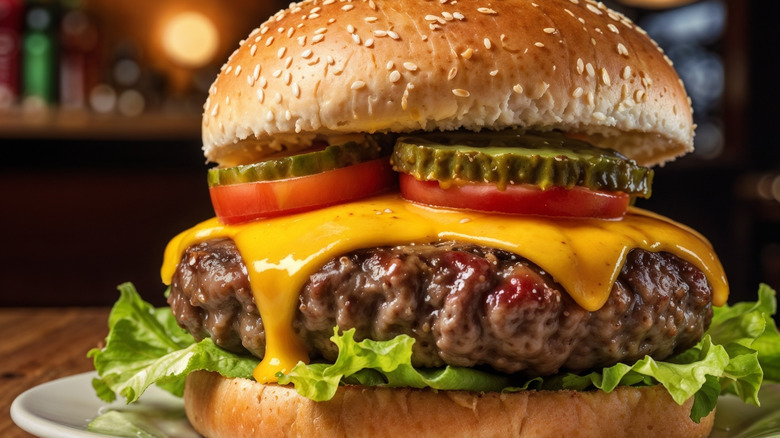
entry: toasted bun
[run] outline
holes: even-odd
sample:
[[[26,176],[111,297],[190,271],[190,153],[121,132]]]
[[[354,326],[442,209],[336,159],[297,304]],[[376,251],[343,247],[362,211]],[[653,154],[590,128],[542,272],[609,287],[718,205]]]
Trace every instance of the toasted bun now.
[[[714,419],[714,412],[697,424],[688,418],[692,399],[682,406],[677,405],[663,388],[649,387],[641,389],[621,387],[609,394],[599,391],[525,391],[509,394],[490,393],[484,394],[455,391],[373,388],[349,386],[340,388],[331,402],[314,402],[299,395],[290,387],[267,385],[244,379],[228,379],[217,374],[200,371],[188,375],[184,398],[187,414],[195,429],[208,438],[277,437],[389,437],[414,436],[437,437],[625,437],[705,437],[709,435]]]
[[[643,165],[660,164],[692,150],[693,126],[689,99],[669,60],[645,33],[625,17],[591,0],[546,0],[462,1],[380,0],[356,1],[312,0],[290,5],[252,32],[228,60],[211,89],[204,108],[203,141],[206,158],[223,166],[253,162],[283,147],[293,151],[307,147],[315,135],[430,130],[526,128],[542,130],[557,129],[591,136],[593,143],[616,149]]]

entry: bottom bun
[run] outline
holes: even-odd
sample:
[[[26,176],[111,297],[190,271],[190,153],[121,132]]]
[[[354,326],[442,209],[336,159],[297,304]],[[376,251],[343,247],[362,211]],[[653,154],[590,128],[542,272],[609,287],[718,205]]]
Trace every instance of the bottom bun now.
[[[696,424],[689,417],[692,400],[679,407],[662,387],[633,388],[621,387],[609,394],[601,391],[523,391],[515,393],[482,393],[351,386],[340,387],[332,401],[314,402],[299,395],[292,387],[260,384],[251,380],[226,378],[218,374],[201,371],[188,375],[184,398],[187,415],[196,430],[207,438],[276,437],[396,437],[405,436],[448,437],[707,437],[714,422],[714,412]]]

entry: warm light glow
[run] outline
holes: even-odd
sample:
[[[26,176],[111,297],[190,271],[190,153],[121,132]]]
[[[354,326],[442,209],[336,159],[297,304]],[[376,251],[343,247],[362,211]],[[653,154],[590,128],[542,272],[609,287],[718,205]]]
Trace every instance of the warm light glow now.
[[[205,65],[213,59],[218,48],[219,36],[215,24],[206,16],[197,12],[185,12],[174,16],[164,25],[162,35],[162,45],[165,52],[173,61],[186,67],[196,68]]]

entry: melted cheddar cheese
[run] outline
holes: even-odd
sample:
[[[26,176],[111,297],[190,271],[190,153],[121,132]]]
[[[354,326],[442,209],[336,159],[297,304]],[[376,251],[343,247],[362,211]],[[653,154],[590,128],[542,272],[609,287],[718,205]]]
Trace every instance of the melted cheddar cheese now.
[[[663,217],[635,208],[631,208],[624,219],[616,221],[590,219],[578,220],[525,216],[513,216],[427,207],[405,201],[397,195],[386,195],[305,213],[227,226],[212,218],[178,235],[167,246],[162,271],[163,281],[169,285],[185,248],[212,238],[228,237],[234,240],[248,270],[250,283],[266,332],[266,353],[253,375],[260,382],[273,382],[277,371],[288,371],[299,361],[308,361],[307,354],[294,335],[292,325],[300,291],[309,277],[330,259],[357,249],[377,246],[456,240],[507,250],[530,260],[547,272],[586,310],[595,311],[604,305],[629,251],[638,248],[656,252],[666,251],[688,261],[704,272],[713,289],[713,305],[724,305],[728,296],[728,287],[723,269],[707,240],[690,229]]]

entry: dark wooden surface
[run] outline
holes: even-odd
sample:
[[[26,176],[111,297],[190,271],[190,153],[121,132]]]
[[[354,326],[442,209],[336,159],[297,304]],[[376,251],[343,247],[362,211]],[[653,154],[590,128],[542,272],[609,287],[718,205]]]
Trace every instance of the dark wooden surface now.
[[[85,356],[91,348],[103,344],[107,331],[108,308],[0,308],[0,383],[0,437],[15,438],[27,438],[32,436],[15,425],[10,418],[10,406],[14,399],[24,391],[45,382],[92,370],[92,361]]]

